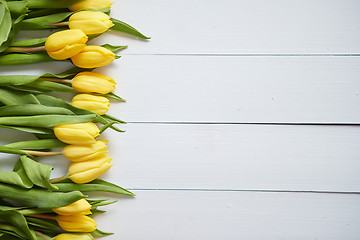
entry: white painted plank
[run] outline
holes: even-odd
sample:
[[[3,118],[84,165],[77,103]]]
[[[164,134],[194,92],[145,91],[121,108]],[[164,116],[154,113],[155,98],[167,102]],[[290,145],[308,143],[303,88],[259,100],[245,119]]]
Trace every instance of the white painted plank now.
[[[284,239],[301,240],[305,239],[332,240],[344,239],[349,240],[358,240],[360,235],[360,195],[277,193],[233,192],[152,191],[136,191],[137,199],[122,199],[115,205],[104,207],[110,211],[103,215],[98,215],[95,219],[103,230],[115,232],[115,235],[107,237],[108,240],[122,239],[133,240],[181,240],[185,239],[198,240],[217,240],[221,239],[234,240],[273,240]]]
[[[159,122],[235,122],[239,123],[269,122],[346,123],[360,123],[360,59],[353,57],[215,57],[193,56],[125,56],[108,67],[96,70],[115,78],[118,82],[117,93],[129,101],[125,104],[112,104],[111,113],[130,122],[154,121]],[[26,66],[27,74],[37,74],[49,71],[56,72],[53,64],[41,64],[43,65]],[[1,74],[20,74],[19,67],[0,67]],[[59,66],[64,70],[71,65],[64,64]]]
[[[212,0],[185,0],[181,1],[173,0],[125,0],[115,2],[111,15],[129,23],[145,33],[152,36],[152,40],[147,43],[129,38],[123,38],[120,42],[131,46],[124,53],[129,54],[177,54],[192,53],[205,54],[288,53],[294,54],[313,53],[360,53],[360,16],[358,12],[360,5],[359,0],[226,0],[222,1]],[[119,34],[115,33],[104,38],[103,42],[119,43]]]
[[[127,124],[127,132],[123,135],[117,135],[107,131],[104,138],[109,139],[109,150],[115,164],[104,178],[129,188],[148,189],[203,189],[300,190],[352,192],[360,192],[360,150],[358,146],[360,139],[360,127],[304,126],[275,126],[253,125],[181,125]]]

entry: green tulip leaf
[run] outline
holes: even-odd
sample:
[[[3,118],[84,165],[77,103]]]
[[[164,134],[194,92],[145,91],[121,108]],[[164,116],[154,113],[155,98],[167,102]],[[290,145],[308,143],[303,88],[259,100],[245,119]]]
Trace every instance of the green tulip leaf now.
[[[6,3],[9,10],[12,18],[14,19],[19,17],[21,15],[25,14],[27,11],[28,10],[27,5],[27,1],[7,1],[7,3]]]
[[[53,59],[45,52],[40,52],[38,53],[33,53],[29,54],[21,53],[16,53],[1,55],[0,58],[0,65],[15,65],[30,64],[44,62],[57,61]]]
[[[62,232],[62,230],[56,223],[56,221],[43,220],[41,219],[30,217],[26,216],[27,221],[29,226],[33,227],[37,227],[42,229],[44,232],[44,230],[47,232]]]
[[[85,115],[94,114],[93,112],[75,107],[63,100],[52,96],[43,94],[40,94],[36,96],[36,97],[40,103],[41,104],[46,106],[59,107],[65,108],[69,110],[78,115]]]
[[[50,183],[50,175],[53,168],[52,166],[36,162],[33,160],[24,155],[23,154],[20,158],[23,167],[29,179],[36,185],[40,187],[47,188],[50,190],[56,190],[57,188],[56,186]]]
[[[7,40],[12,26],[12,21],[10,12],[5,1],[4,0],[0,0],[0,46]]]
[[[55,148],[64,147],[68,144],[66,144],[62,142],[57,139],[42,139],[40,140],[34,140],[17,142],[5,145],[6,146],[17,149],[32,150],[37,150],[50,149]]]
[[[28,7],[31,8],[67,8],[72,5],[78,2],[83,1],[81,0],[56,0],[56,4],[55,5],[53,0],[28,0]]]
[[[98,191],[103,192],[109,192],[119,194],[127,195],[132,196],[136,196],[133,193],[121,187],[111,183],[104,180],[97,179],[91,182],[84,184],[78,184],[74,183],[69,179],[67,179],[55,184],[59,189],[55,191],[59,191],[66,192],[76,190],[83,192],[94,192]]]
[[[124,102],[126,102],[126,100],[115,94],[111,92],[107,94],[101,94],[102,96],[116,100]]]
[[[102,117],[108,120],[114,121],[118,123],[122,123],[124,124],[128,123],[124,121],[110,115],[106,114],[102,115]]]
[[[95,114],[90,114],[88,115],[81,115],[77,116],[65,115],[46,115],[28,116],[6,117],[0,117],[0,124],[6,125],[19,126],[42,127],[46,127],[48,128],[63,124],[74,123],[81,123],[90,122],[94,120],[96,116]]]
[[[16,86],[12,87],[12,88],[23,91],[36,92],[40,93],[43,92],[49,92],[53,91],[64,92],[79,92],[67,85],[59,83],[47,81],[37,80],[30,83],[19,86]]]
[[[14,86],[27,84],[32,82],[38,79],[41,76],[23,75],[3,75],[5,76],[0,76],[0,86],[7,86],[12,85]]]
[[[10,46],[15,47],[31,47],[42,46],[44,45],[47,38],[38,38],[34,39],[29,39],[17,41],[12,42]]]
[[[148,37],[144,35],[136,29],[128,24],[119,20],[112,18],[111,17],[111,21],[112,21],[114,25],[111,29],[112,30],[121,32],[129,34],[134,36],[137,37],[144,39],[149,39],[152,37]]]
[[[0,239],[9,240],[16,240],[20,239],[23,240],[27,240],[26,236],[23,236],[23,232],[21,231],[17,228],[12,225],[3,223],[0,222],[0,233],[1,231],[4,235],[1,236]]]
[[[21,165],[16,164],[18,165],[18,169],[17,170],[12,172],[8,171],[0,171],[0,182],[14,185],[24,188],[32,188],[33,186],[33,184],[31,180],[29,179]]]
[[[5,105],[11,105],[30,104],[40,104],[39,100],[33,95],[33,94],[15,90],[10,89],[2,87],[0,87],[0,103],[2,103]]]
[[[17,36],[20,30],[21,25],[23,20],[26,15],[26,9],[25,9],[23,14],[21,15],[13,21],[12,26],[11,32],[9,34],[7,39],[0,47],[0,52],[2,52],[8,48],[15,39]]]
[[[27,222],[24,216],[18,212],[13,210],[8,210],[10,211],[0,211],[0,220],[12,225],[17,229],[16,233],[23,237],[26,239],[32,240],[36,240],[37,239],[35,233],[29,229]]]
[[[38,104],[21,104],[19,105],[12,105],[0,107],[0,117],[9,116],[22,116],[43,115],[48,115],[52,114],[65,115],[73,115],[75,114],[71,111],[65,108],[59,107],[51,107]]]
[[[100,45],[103,47],[115,53],[119,51],[127,48],[129,46],[115,46],[108,44],[103,44],[105,45]]]
[[[30,13],[29,11],[26,18],[32,18],[44,16],[53,14],[63,12],[68,11],[68,9],[54,8],[47,8],[43,9],[31,9]]]
[[[74,13],[70,12],[65,12],[61,13],[57,13],[40,17],[30,18],[27,19],[22,22],[21,29],[26,30],[39,30],[43,29],[54,28],[55,27],[50,25],[56,23],[57,23],[62,21],[69,17],[69,16]],[[51,4],[54,5],[56,4]]]
[[[92,232],[90,233],[97,236],[101,236],[99,237],[104,236],[111,235],[114,233],[106,232],[102,231],[98,229],[97,229]]]
[[[17,149],[11,147],[5,146],[0,146],[0,152],[4,153],[15,154],[22,155],[26,155],[26,153]],[[1,179],[1,175],[0,177]]]
[[[53,192],[46,189],[39,189],[35,188],[27,189],[11,185],[0,183],[0,197],[3,198],[11,199],[18,202],[23,204],[29,207],[36,207],[40,208],[51,209],[69,205],[70,204],[85,197],[81,192],[77,191],[65,192],[67,193],[61,192]]]
[[[85,71],[90,71],[93,69],[87,69],[76,67],[75,67],[68,70],[58,74],[47,73],[41,76],[41,77],[50,78],[60,78],[62,79],[67,78],[71,78],[78,74],[79,73]]]
[[[53,134],[53,131],[51,129],[45,128],[29,127],[17,126],[13,126],[1,125],[0,123],[0,128],[3,128],[16,130],[30,133],[37,134]]]

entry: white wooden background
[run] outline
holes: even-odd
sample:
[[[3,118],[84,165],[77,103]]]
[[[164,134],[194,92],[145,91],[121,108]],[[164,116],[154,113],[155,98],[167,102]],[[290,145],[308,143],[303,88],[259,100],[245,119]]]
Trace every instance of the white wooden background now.
[[[136,198],[120,197],[118,204],[105,207],[109,212],[96,218],[100,228],[117,234],[104,239],[149,240],[201,240],[326,239],[360,239],[360,127],[360,43],[360,0],[182,0],[121,0],[114,3],[112,15],[135,26],[152,37],[152,41],[142,41],[120,34],[112,33],[96,41],[130,45],[116,63],[98,70],[116,78],[118,85],[117,93],[127,99],[127,103],[113,103],[110,113],[130,122],[123,128],[128,131],[121,135],[107,131],[104,137],[110,140],[109,148],[116,164],[103,178],[133,190],[137,194]],[[70,65],[39,64],[26,67],[26,73],[59,72]],[[56,165],[55,175],[65,174],[64,159],[42,161]],[[1,74],[19,73],[19,67],[0,67]],[[4,131],[8,142],[20,137],[11,131]],[[119,197],[107,193],[112,198]]]

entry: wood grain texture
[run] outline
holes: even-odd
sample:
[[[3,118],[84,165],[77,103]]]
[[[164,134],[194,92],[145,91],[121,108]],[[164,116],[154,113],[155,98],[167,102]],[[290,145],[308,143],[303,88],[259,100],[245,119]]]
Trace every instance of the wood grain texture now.
[[[356,144],[360,141],[360,128],[356,127],[320,126],[276,126],[254,125],[180,125],[128,124],[124,135],[117,135],[107,132],[103,138],[109,139],[109,149],[115,165],[104,177],[125,187],[145,189],[212,189],[263,190],[326,191],[353,192],[360,192],[360,161],[360,151]]]
[[[118,1],[113,6],[112,15],[136,27],[144,33],[152,36],[152,40],[146,43],[125,37],[122,42],[131,46],[124,53],[129,54],[279,54],[335,54],[342,53],[349,54],[360,53],[360,16],[357,11],[360,7],[360,2],[356,0],[304,0],[300,1],[292,0],[226,0],[222,1],[210,0],[199,0],[195,1],[187,0],[180,1],[172,0],[135,0],[131,1]],[[106,37],[104,43],[108,41],[119,44],[119,34],[115,33]]]
[[[336,57],[202,57],[174,56],[126,56],[120,62],[107,68],[105,72],[118,79],[117,93],[129,101],[125,104],[113,104],[111,112],[129,121],[192,122],[220,122],[249,123],[264,122],[291,123],[295,122],[318,123],[360,123],[360,59],[356,58]]]
[[[359,209],[360,195],[312,194],[285,193],[223,192],[160,191],[136,191],[137,199],[121,199],[117,206],[104,207],[110,212],[95,218],[99,223],[100,228],[107,231],[115,231],[116,235],[107,237],[108,240],[126,239],[131,240],[165,240],[169,239],[214,240],[224,239],[233,240],[273,240],[286,239],[301,240],[305,239],[332,240],[344,239],[351,240],[357,240],[360,234],[359,226],[360,222],[360,213]]]
[[[232,57],[190,56],[126,56],[107,67],[96,70],[113,77],[118,83],[116,93],[128,100],[126,104],[112,104],[110,112],[114,115],[131,122],[213,122],[250,123],[360,123],[360,59],[344,57]],[[59,69],[55,71],[54,64],[43,64],[26,67],[28,74],[39,74],[47,71],[56,72],[69,68],[71,64],[62,64]],[[19,74],[18,67],[0,67],[0,73],[5,74]]]

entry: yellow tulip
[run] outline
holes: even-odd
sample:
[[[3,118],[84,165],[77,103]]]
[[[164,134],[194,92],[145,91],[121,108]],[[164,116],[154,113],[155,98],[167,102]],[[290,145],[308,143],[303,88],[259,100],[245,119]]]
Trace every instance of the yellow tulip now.
[[[77,90],[82,92],[91,93],[91,92],[105,94],[111,92],[115,90],[116,82],[111,78],[107,76],[101,74],[90,72],[82,72],[78,74],[72,79],[72,87]]]
[[[110,19],[110,17],[106,14],[102,12],[92,11],[79,11],[81,12],[74,13],[69,19],[69,28],[72,29],[78,29],[82,30],[85,34],[89,35],[90,34],[100,34],[106,31],[114,25]]]
[[[66,30],[54,33],[48,37],[45,43],[45,48],[49,56],[54,59],[58,60],[62,60],[73,57],[83,50],[86,45],[88,38],[81,30],[77,29],[71,30]]]
[[[71,104],[76,107],[88,110],[98,114],[101,115],[105,114],[109,109],[110,105],[109,99],[105,97],[101,96],[97,96],[89,94],[78,94],[72,99]]]
[[[93,240],[93,238],[86,234],[74,234],[62,233],[64,234],[60,234],[56,236],[53,240]]]
[[[96,230],[97,226],[95,221],[91,218],[87,216],[83,215],[59,215],[55,217],[60,227],[65,230],[71,232],[91,232],[95,230]]]
[[[108,152],[106,149],[106,145],[108,141],[104,140],[95,140],[97,141],[93,144],[83,145],[69,145],[65,147],[64,147],[62,152],[64,156],[68,159],[73,162],[80,162],[88,160],[99,156],[104,154]]]
[[[81,184],[82,183],[86,183],[90,182],[94,180],[109,170],[112,165],[111,163],[110,163],[112,159],[106,154],[101,155],[94,158],[86,161],[78,162],[74,162],[69,166],[68,175],[68,176],[73,182]]]
[[[100,133],[99,129],[98,128],[94,123],[90,122],[86,123],[75,123],[59,125],[54,127],[54,132],[56,137],[61,141],[70,144],[80,144],[78,145],[91,144],[96,143],[95,137],[97,137]]]
[[[108,0],[84,0],[71,6],[69,8],[70,11],[89,10],[97,10],[110,8],[113,3],[112,1]]]
[[[78,214],[82,215],[86,215],[91,214],[91,210],[90,212],[92,206],[84,199],[81,199],[71,204],[66,206],[53,209],[52,210],[56,213],[60,215],[78,215]]]
[[[83,48],[78,54],[72,57],[71,56],[72,63],[78,67],[85,68],[95,68],[107,65],[111,63],[115,58],[116,55],[111,51],[103,47],[99,46],[92,45],[88,45]]]

